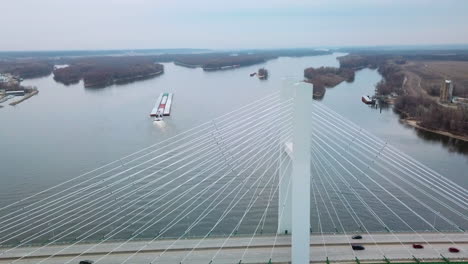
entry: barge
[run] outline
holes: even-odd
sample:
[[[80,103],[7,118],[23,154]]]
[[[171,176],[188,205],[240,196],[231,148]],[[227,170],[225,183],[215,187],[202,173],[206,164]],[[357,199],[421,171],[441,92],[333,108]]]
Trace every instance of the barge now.
[[[173,95],[172,93],[162,93],[158,98],[153,109],[152,110],[150,114],[151,117],[156,117],[160,120],[161,117],[162,119],[162,116],[170,116],[172,103]]]

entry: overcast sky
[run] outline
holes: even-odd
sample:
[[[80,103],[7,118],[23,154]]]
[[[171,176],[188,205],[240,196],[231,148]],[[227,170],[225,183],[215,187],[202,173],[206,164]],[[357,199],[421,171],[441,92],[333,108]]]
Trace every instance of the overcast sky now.
[[[218,49],[241,48],[265,48],[372,45],[453,44],[468,44],[468,1],[464,0],[286,0],[185,0],[6,0],[1,2],[0,11],[0,50],[140,49],[151,48],[211,48]]]

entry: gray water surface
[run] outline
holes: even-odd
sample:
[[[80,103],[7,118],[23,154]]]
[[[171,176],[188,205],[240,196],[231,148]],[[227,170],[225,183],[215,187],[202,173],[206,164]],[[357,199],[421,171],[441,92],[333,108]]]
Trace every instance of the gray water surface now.
[[[66,86],[55,82],[52,76],[24,81],[24,85],[36,85],[40,91],[38,95],[14,107],[7,105],[0,110],[0,206],[4,206],[93,169],[145,147],[153,144],[219,116],[279,90],[284,76],[303,80],[303,70],[308,67],[339,66],[336,57],[343,55],[336,53],[331,55],[295,58],[280,58],[258,65],[223,71],[210,72],[176,66],[171,63],[165,63],[165,73],[161,76],[148,80],[98,89],[84,88],[82,83]],[[335,111],[465,188],[468,188],[467,171],[468,167],[467,144],[444,137],[427,134],[401,124],[398,117],[391,108],[380,111],[365,105],[361,102],[361,96],[373,93],[375,84],[381,80],[381,76],[374,70],[365,69],[356,73],[355,82],[343,83],[334,88],[328,89],[322,102]],[[157,126],[148,116],[160,92],[174,92],[172,115]],[[271,76],[265,81],[249,77],[249,73],[257,71],[261,67],[267,68]],[[245,223],[245,233],[253,231],[261,213],[257,211]],[[265,232],[274,232],[276,221],[266,223]],[[229,233],[233,221],[222,228],[218,233]],[[197,234],[202,236],[207,228],[200,228]],[[119,238],[127,238],[127,233]],[[276,203],[271,208],[278,208]],[[274,212],[270,218],[275,218]]]

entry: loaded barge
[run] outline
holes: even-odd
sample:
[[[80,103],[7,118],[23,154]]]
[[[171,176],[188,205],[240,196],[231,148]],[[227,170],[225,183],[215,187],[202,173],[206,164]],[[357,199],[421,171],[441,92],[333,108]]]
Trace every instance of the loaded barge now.
[[[155,117],[157,121],[162,120],[163,115],[164,116],[170,116],[172,103],[173,95],[172,93],[162,93],[158,98],[153,109],[152,110],[150,114],[151,117]]]

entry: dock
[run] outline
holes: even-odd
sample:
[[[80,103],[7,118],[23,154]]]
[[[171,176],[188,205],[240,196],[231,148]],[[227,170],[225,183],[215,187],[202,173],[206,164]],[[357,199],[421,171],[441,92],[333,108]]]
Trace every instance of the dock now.
[[[38,94],[40,92],[37,90],[33,90],[33,91],[27,94],[22,98],[16,101],[10,103],[11,106],[14,106],[32,97],[33,96]]]

